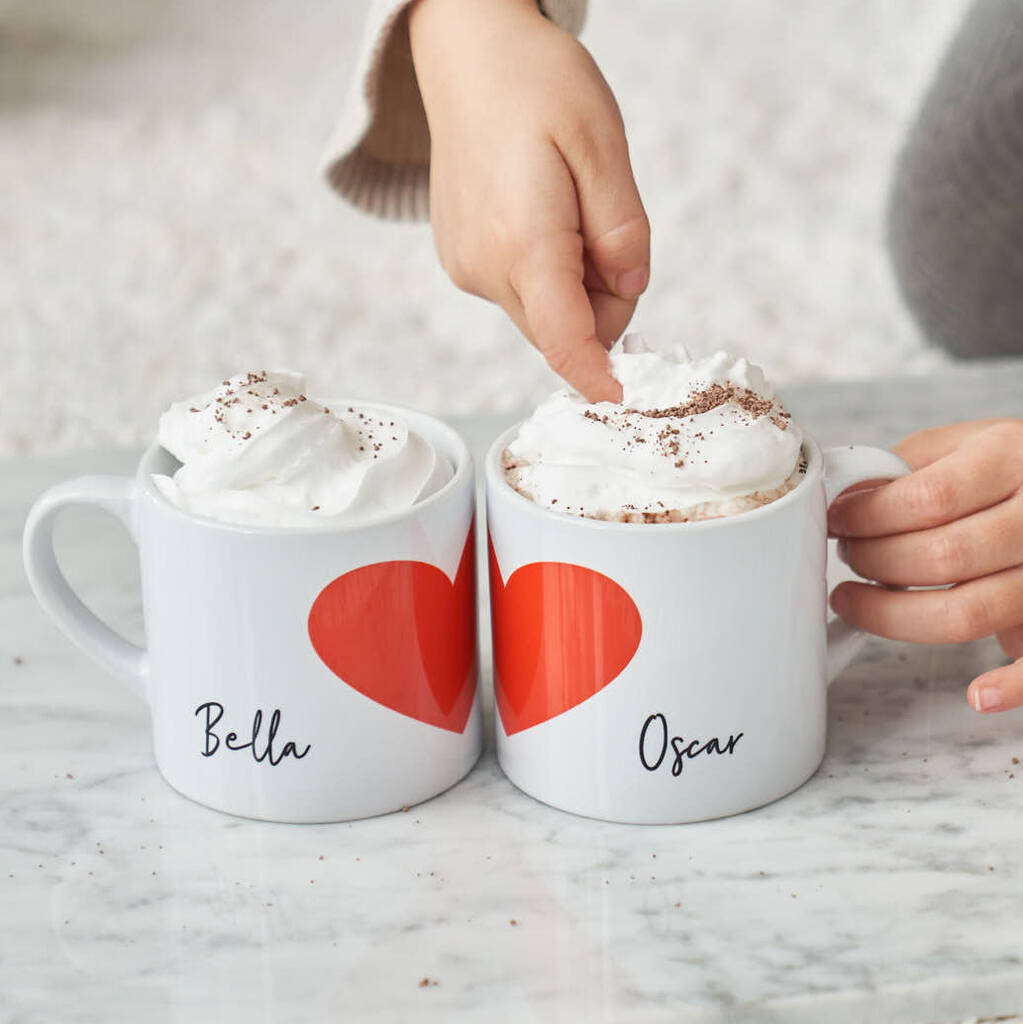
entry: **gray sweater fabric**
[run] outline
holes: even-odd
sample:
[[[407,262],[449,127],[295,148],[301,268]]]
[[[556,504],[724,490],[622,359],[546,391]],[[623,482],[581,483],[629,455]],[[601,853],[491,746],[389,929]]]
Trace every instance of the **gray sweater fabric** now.
[[[929,341],[960,357],[1023,355],[1023,0],[975,0],[944,56],[896,163],[889,200],[887,230],[893,270],[905,300]]]

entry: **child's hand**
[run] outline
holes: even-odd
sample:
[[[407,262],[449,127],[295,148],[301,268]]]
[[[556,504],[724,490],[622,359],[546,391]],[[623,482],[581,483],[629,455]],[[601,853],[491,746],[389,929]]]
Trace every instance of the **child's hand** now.
[[[895,449],[915,470],[912,474],[872,489],[846,492],[832,504],[828,520],[830,532],[841,538],[840,554],[859,575],[894,587],[954,584],[948,589],[909,592],[849,581],[836,588],[830,601],[836,613],[849,623],[885,637],[927,643],[962,642],[996,633],[1006,654],[1017,662],[982,674],[968,688],[968,698],[975,711],[997,711],[1023,705],[1023,420],[985,420],[922,431],[910,436]]]
[[[439,259],[457,287],[500,304],[557,373],[592,401],[621,399],[621,387],[609,372],[606,350],[624,329],[649,278],[649,225],[632,176],[623,124],[613,96],[590,55],[577,41],[541,15],[534,0],[490,0],[486,4],[461,0],[420,0],[411,8],[409,25],[414,61],[431,133],[431,217]]]

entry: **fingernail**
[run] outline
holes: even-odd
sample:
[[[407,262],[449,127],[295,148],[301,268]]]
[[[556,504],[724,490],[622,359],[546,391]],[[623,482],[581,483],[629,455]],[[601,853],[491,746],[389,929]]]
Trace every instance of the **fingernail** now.
[[[837,501],[832,504],[827,513],[827,522],[828,532],[832,535],[838,535],[842,534],[844,525],[840,502]]]
[[[842,611],[846,604],[846,600],[844,592],[841,587],[837,587],[830,595],[830,604],[833,611],[841,617]]]
[[[987,685],[975,688],[970,692],[970,702],[975,711],[988,711],[996,709],[1001,706],[1002,701],[1001,692],[997,686]]]
[[[639,296],[646,287],[649,279],[649,265],[644,264],[640,267],[629,270],[618,275],[616,281],[616,290],[619,295],[626,298],[633,298]]]

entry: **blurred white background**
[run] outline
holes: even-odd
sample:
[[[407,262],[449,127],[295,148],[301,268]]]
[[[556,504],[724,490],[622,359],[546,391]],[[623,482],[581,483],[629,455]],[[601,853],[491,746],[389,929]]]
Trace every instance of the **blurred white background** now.
[[[319,177],[320,153],[348,82],[365,8],[352,0],[88,0],[0,0],[0,455],[139,443],[151,435],[163,406],[238,370],[282,365],[307,372],[313,393],[389,400],[443,414],[510,410],[538,401],[556,382],[499,310],[455,291],[436,264],[428,227],[379,223],[343,207]],[[925,346],[898,300],[883,248],[883,216],[889,165],[966,0],[734,0],[716,5],[700,0],[592,0],[585,41],[616,92],[628,125],[637,178],[653,225],[653,281],[633,323],[654,341],[684,340],[697,354],[724,345],[760,362],[779,382],[919,371],[945,360]]]

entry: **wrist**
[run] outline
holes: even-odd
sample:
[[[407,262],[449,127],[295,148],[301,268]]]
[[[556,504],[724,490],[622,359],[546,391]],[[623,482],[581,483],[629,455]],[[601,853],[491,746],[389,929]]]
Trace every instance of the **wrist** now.
[[[545,20],[536,0],[412,0],[408,7],[408,18],[410,39],[415,64],[429,60],[432,56],[446,54],[464,43],[466,35],[471,34],[475,40],[490,35],[497,41],[506,27],[508,16]]]
[[[540,14],[539,0],[411,0],[407,7],[410,26],[414,22],[421,23],[424,19],[449,18],[461,21],[475,15],[481,15],[486,18],[503,9],[531,9]]]

